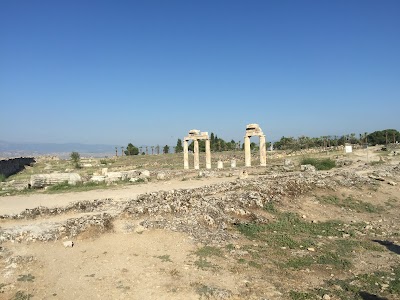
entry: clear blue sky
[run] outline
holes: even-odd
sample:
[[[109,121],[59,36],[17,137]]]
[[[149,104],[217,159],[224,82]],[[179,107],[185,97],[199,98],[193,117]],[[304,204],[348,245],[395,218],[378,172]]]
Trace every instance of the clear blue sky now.
[[[270,141],[285,136],[314,136],[369,132],[389,128],[400,129],[400,1],[339,0],[335,1],[277,1],[171,1],[17,1],[2,0],[0,4],[0,140],[16,142],[74,142],[125,145],[130,141],[137,145],[174,144],[192,128],[216,133],[224,139],[243,139],[246,123],[259,123]]]

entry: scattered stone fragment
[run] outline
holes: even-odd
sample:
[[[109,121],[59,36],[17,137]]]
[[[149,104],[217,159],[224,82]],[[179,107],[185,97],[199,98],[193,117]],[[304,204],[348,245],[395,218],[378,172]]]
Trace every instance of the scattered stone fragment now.
[[[306,172],[316,172],[316,170],[315,166],[308,164],[306,165],[301,165],[301,171]]]
[[[371,173],[368,177],[375,180],[381,181],[385,181],[385,179],[379,176],[377,176],[372,174]]]
[[[71,247],[71,249],[74,245],[74,242],[72,241],[64,241],[63,243],[64,247],[67,247],[65,248]]]
[[[157,174],[157,179],[160,180],[165,180],[166,178],[166,174],[163,172],[161,172]]]

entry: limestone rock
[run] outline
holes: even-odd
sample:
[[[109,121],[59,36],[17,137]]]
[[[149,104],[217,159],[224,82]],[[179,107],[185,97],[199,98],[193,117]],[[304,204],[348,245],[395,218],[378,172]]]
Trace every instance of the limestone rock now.
[[[144,170],[140,172],[140,176],[143,177],[148,178],[146,177],[150,177],[150,171],[146,170]]]
[[[308,172],[316,172],[316,170],[315,166],[308,164],[306,165],[301,165],[301,171]]]
[[[53,173],[51,174],[39,174],[31,175],[30,182],[32,188],[40,188],[51,185],[66,182],[71,185],[75,185],[78,183],[82,182],[81,176],[79,174],[75,173]]]
[[[157,179],[160,180],[165,180],[166,178],[166,174],[163,172],[161,172],[157,174]]]
[[[285,159],[284,162],[284,166],[288,166],[293,165],[292,161],[289,159]]]
[[[105,180],[105,176],[95,175],[96,176],[92,176],[90,180],[90,181],[95,182],[104,182]]]
[[[74,245],[74,242],[72,241],[64,241],[63,243],[64,247],[67,247],[65,248],[71,247],[71,249]]]
[[[240,179],[244,179],[248,178],[248,174],[246,170],[244,170],[239,173],[239,177]]]

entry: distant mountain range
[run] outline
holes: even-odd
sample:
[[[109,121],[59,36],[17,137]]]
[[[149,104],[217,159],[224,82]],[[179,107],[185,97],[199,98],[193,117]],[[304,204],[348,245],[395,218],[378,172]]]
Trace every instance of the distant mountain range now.
[[[115,155],[115,146],[102,144],[92,144],[70,143],[64,143],[60,144],[56,143],[15,143],[3,141],[0,141],[0,157],[10,157],[34,155],[39,155],[60,154],[62,157],[74,151],[78,152],[82,155],[103,156],[111,155]],[[122,150],[118,149],[118,153]]]

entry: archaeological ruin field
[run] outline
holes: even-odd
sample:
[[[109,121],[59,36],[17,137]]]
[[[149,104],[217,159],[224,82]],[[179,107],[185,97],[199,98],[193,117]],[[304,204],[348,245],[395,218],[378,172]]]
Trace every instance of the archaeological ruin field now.
[[[341,147],[323,148],[295,151],[252,152],[250,158],[242,151],[228,151],[212,154],[208,159],[204,152],[198,157],[199,169],[194,169],[195,157],[189,152],[186,170],[183,154],[146,155],[99,158],[82,157],[78,169],[69,160],[56,157],[35,157],[36,162],[0,183],[0,299],[291,299],[295,300],[310,299],[400,299],[400,158],[393,150],[383,151],[381,145],[365,149],[360,148],[346,154]],[[50,183],[64,173],[76,173],[81,179],[73,184],[63,180]],[[325,160],[334,163],[328,170],[319,170],[312,163]],[[245,165],[251,158],[251,167]],[[311,164],[303,164],[306,158]]]

